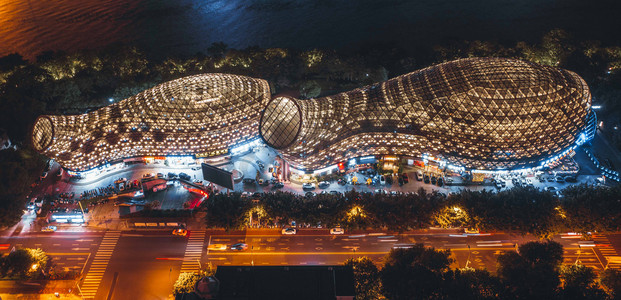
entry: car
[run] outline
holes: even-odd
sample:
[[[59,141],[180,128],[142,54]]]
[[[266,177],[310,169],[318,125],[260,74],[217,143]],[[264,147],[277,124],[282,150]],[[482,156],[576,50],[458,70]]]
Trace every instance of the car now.
[[[48,173],[49,172],[43,172],[41,176],[41,179],[43,179],[47,177]]]
[[[243,251],[248,249],[248,245],[244,243],[238,243],[231,245],[230,250],[241,251]]]
[[[283,228],[281,232],[284,235],[295,235],[297,232],[298,231],[294,228]]]
[[[437,182],[437,186],[442,187],[444,185],[444,181],[442,177],[438,177]]]
[[[264,183],[264,181],[262,178],[258,180],[258,184],[261,185],[265,184]]]
[[[386,180],[384,175],[380,175],[380,179],[379,180],[381,185],[385,185],[386,184]]]
[[[330,234],[334,235],[343,234],[344,234],[344,229],[339,227],[334,227],[336,228],[331,228],[330,230]]]
[[[341,185],[346,185],[347,183],[348,182],[344,179],[343,178],[339,178],[337,181],[338,184]]]
[[[41,229],[42,232],[55,232],[57,229],[57,227],[55,226],[47,226]]]
[[[415,173],[416,175],[416,180],[418,181],[422,181],[423,179],[423,174],[420,170]]]
[[[164,174],[162,173],[157,173],[156,176],[158,178],[164,178]]]
[[[547,181],[550,182],[554,182],[555,181],[554,177],[547,177]]]
[[[430,183],[430,178],[428,174],[424,174],[423,177],[423,182],[427,184]]]
[[[203,186],[204,185],[202,180],[199,180],[197,179],[193,181],[194,184]]]
[[[255,179],[249,178],[244,178],[243,181],[244,184],[251,184],[255,183]]]
[[[220,251],[227,250],[228,248],[226,244],[210,244],[207,249],[209,250],[216,251]]]
[[[330,186],[330,183],[326,181],[323,181],[319,183],[318,186],[320,188],[324,189]]]
[[[399,192],[392,190],[394,191],[390,191],[390,195],[393,195],[394,196],[399,194]]]
[[[385,176],[386,184],[388,184],[392,185],[393,183],[393,179],[392,175],[387,175]]]
[[[261,198],[263,195],[264,194],[260,192],[257,192],[253,193],[252,197],[255,198]]]
[[[187,234],[187,230],[184,228],[178,228],[172,231],[173,236],[174,235],[179,236],[186,236]]]
[[[400,176],[398,176],[398,182],[399,186],[402,186],[404,183],[404,181],[402,177]]]
[[[306,190],[314,190],[315,188],[315,184],[313,183],[304,183],[302,186],[303,189]]]
[[[554,192],[558,189],[555,188],[557,187],[549,186],[545,188],[547,191]]]
[[[386,194],[386,191],[382,189],[375,189],[375,194]]]
[[[147,178],[153,178],[153,174],[149,173],[146,173],[142,175],[142,178],[146,179]]]
[[[329,193],[333,195],[340,195],[342,194],[338,191],[330,191]]]
[[[565,179],[561,176],[557,176],[556,178],[556,182],[559,183],[564,183],[565,181]]]
[[[194,171],[199,170],[201,169],[201,166],[194,166],[190,168],[192,169],[190,170],[196,170]]]
[[[179,178],[180,179],[188,181],[191,180],[192,177],[191,176],[187,174],[182,172],[181,174],[180,172],[178,176]]]
[[[246,198],[251,196],[251,193],[249,192],[244,192],[241,194],[241,198]]]
[[[168,177],[168,179],[173,179],[177,177],[178,177],[176,173],[169,172],[167,175]]]
[[[317,194],[314,192],[309,191],[305,193],[305,196],[310,198],[311,197],[315,197]]]
[[[401,176],[403,180],[404,183],[409,183],[409,179],[407,173],[403,173]]]
[[[284,187],[284,183],[282,182],[277,182],[273,184],[272,188],[282,188]]]
[[[437,179],[435,175],[431,175],[431,179],[429,180],[431,180],[431,184],[435,185],[437,181]]]

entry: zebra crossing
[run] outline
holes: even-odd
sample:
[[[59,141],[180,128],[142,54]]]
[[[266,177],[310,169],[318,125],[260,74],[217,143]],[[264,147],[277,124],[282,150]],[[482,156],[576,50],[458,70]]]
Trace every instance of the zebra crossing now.
[[[604,235],[598,235],[592,238],[597,246],[597,250],[600,252],[602,257],[607,261],[602,263],[606,265],[604,267],[617,269],[621,268],[621,256],[619,256],[618,252],[613,248],[611,243],[608,238]]]
[[[81,292],[84,299],[91,299],[95,297],[101,281],[103,277],[110,259],[121,234],[121,231],[107,231],[105,234],[97,252],[94,257],[93,261],[81,285]]]
[[[205,236],[206,230],[198,230],[196,231],[191,231],[189,237],[180,271],[181,273],[186,272],[195,272],[199,271],[201,267],[200,262],[204,245]]]

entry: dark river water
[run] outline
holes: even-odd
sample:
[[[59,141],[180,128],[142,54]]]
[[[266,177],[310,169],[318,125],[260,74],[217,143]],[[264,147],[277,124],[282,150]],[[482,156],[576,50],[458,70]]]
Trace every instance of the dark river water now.
[[[620,44],[621,18],[617,0],[375,0],[150,0],[0,0],[0,56],[15,52],[30,58],[45,50],[72,50],[101,47],[116,42],[138,45],[151,56],[160,57],[168,55],[191,54],[204,50],[213,42],[221,41],[233,48],[244,48],[250,46],[308,48],[355,48],[381,43],[388,43],[405,49],[447,41],[468,39],[495,40],[511,45],[520,40],[537,42],[542,34],[554,28],[563,28],[580,39],[596,39],[615,44]]]

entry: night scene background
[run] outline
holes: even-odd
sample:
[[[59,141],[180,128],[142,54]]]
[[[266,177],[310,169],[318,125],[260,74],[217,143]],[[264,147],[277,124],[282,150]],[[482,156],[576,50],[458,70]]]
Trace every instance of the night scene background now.
[[[613,0],[229,0],[148,0],[0,0],[0,299],[337,299],[496,299],[621,299],[621,100],[621,2]],[[100,109],[123,106],[127,113],[119,122],[128,127],[131,108],[140,106],[121,101],[145,91],[167,95],[161,84],[195,75],[213,73],[246,76],[259,79],[241,90],[263,89],[268,100],[283,96],[283,106],[303,103],[350,91],[362,91],[376,97],[378,83],[418,70],[461,59],[482,57],[516,60],[574,72],[587,83],[591,98],[593,139],[550,158],[545,168],[480,174],[457,167],[452,170],[438,158],[378,153],[353,157],[321,170],[292,172],[286,157],[256,132],[241,132],[255,137],[225,150],[191,155],[151,155],[118,159],[89,170],[73,170],[62,163],[95,144],[90,138],[78,143],[81,131],[67,137],[71,150],[53,158],[32,143],[40,116],[94,115]],[[215,89],[231,97],[236,110],[259,105],[229,90],[215,75]],[[139,125],[130,131],[147,131],[150,120],[136,112]],[[130,133],[128,139],[101,138],[112,144],[141,140]],[[210,174],[200,163],[212,164],[227,172]],[[220,181],[211,176],[231,176],[231,191]],[[216,115],[235,112],[223,105]],[[275,118],[286,113],[273,107]]]

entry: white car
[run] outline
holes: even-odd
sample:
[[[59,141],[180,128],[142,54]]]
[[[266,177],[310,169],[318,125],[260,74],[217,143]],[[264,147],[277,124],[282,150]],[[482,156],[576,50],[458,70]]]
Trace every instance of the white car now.
[[[302,187],[306,190],[306,189],[310,189],[311,190],[315,189],[315,184],[313,183],[304,183]]]
[[[298,231],[294,228],[286,228],[282,229],[281,233],[284,235],[295,235],[297,232]]]
[[[331,228],[330,230],[330,234],[336,235],[339,234],[344,234],[344,229],[339,227],[335,227],[337,228]]]
[[[385,185],[386,183],[386,181],[384,175],[380,175],[380,180],[379,180],[381,185]]]

